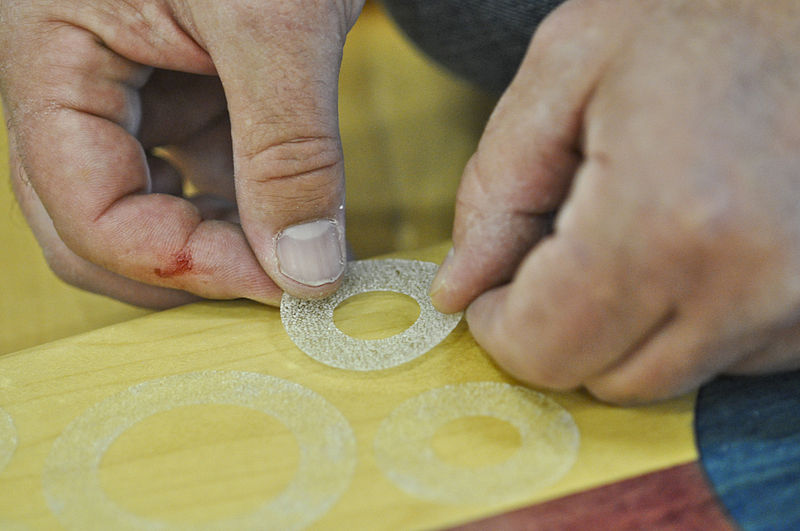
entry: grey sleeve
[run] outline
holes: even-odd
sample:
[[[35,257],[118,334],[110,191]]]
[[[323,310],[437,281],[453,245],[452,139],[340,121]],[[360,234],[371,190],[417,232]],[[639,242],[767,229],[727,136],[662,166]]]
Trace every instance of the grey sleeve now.
[[[508,85],[516,71],[536,27],[546,15],[566,0],[382,0],[393,19],[425,53],[458,75],[491,91],[500,92]]]

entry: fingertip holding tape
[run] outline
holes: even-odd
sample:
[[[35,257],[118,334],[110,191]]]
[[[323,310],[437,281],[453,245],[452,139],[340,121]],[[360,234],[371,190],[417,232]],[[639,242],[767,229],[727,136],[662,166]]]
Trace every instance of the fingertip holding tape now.
[[[338,291],[325,299],[305,300],[284,293],[281,303],[281,319],[288,335],[297,346],[310,357],[326,365],[337,368],[358,371],[371,371],[391,368],[410,361],[424,354],[444,340],[461,320],[461,314],[444,314],[436,310],[431,303],[428,291],[438,267],[435,263],[398,259],[350,261],[342,284]],[[420,307],[420,313],[413,325],[402,333],[384,339],[368,340],[355,338],[347,335],[334,325],[333,314],[337,306],[350,297],[372,291],[391,291],[411,296]]]

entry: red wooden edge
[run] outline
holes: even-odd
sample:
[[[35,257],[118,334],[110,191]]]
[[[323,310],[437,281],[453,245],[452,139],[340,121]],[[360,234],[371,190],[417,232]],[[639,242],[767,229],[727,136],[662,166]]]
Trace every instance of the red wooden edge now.
[[[508,531],[513,530],[545,530],[596,531],[604,529],[623,530],[669,530],[730,531],[736,529],[712,491],[699,464],[693,462],[611,484],[463,525],[452,529],[463,531],[476,530]]]

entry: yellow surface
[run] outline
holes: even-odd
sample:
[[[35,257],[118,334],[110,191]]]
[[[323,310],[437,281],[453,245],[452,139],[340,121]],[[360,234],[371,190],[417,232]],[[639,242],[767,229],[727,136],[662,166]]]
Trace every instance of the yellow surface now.
[[[313,527],[321,529],[429,528],[456,523],[695,459],[691,426],[693,398],[689,397],[649,407],[626,409],[603,405],[578,392],[547,394],[572,414],[582,436],[577,462],[561,481],[524,499],[487,504],[442,504],[420,499],[405,493],[388,480],[377,465],[373,445],[379,423],[404,401],[444,385],[477,381],[509,381],[474,343],[463,321],[444,342],[416,361],[384,371],[360,373],[330,368],[313,361],[296,348],[282,328],[278,310],[238,301],[201,303],[158,313],[0,358],[0,407],[12,418],[20,442],[6,469],[0,473],[0,520],[25,523],[34,529],[53,529],[57,522],[46,506],[42,491],[44,465],[56,437],[89,407],[136,384],[171,375],[211,370],[256,372],[292,381],[320,394],[344,415],[356,435],[357,461],[354,476],[340,500]],[[286,486],[297,463],[298,442],[278,422],[262,413],[232,405],[199,405],[172,409],[166,403],[163,412],[145,418],[117,437],[100,463],[100,481],[108,497],[134,514],[174,522],[195,523],[249,512]],[[473,422],[455,427],[432,443],[454,466],[480,466],[492,454],[508,455],[518,443],[515,430]],[[370,328],[392,309],[393,301],[377,299],[360,303],[361,312],[350,310],[345,327],[358,328],[358,323],[371,320]],[[440,260],[447,247],[440,246],[413,257]],[[119,415],[137,415],[135,402]]]
[[[376,6],[370,3],[348,37],[342,68],[340,95],[340,118],[347,173],[348,238],[358,257],[368,257],[396,250],[424,247],[449,238],[455,189],[462,170],[475,145],[491,105],[492,100],[434,66],[413,49]],[[0,283],[0,355],[143,315],[146,311],[74,289],[57,279],[50,271],[15,202],[8,181],[6,130],[0,126]]]
[[[374,4],[368,3],[360,19],[348,36],[343,59],[340,89],[340,120],[347,177],[347,211],[348,237],[357,255],[367,257],[399,250],[410,250],[432,245],[450,237],[455,193],[464,166],[474,149],[495,100],[441,70],[416,51]]]

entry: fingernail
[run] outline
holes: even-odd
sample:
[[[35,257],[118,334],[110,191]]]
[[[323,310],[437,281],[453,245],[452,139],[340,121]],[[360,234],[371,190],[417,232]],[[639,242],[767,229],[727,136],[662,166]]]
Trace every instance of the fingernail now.
[[[438,291],[440,291],[444,286],[446,282],[447,273],[452,257],[454,254],[454,248],[451,247],[432,282],[429,291],[429,296],[434,297]]]
[[[282,274],[302,284],[310,286],[320,286],[334,281],[344,272],[345,262],[342,251],[341,238],[339,228],[335,220],[321,219],[310,222],[289,227],[283,230],[277,237],[276,250],[279,268]]]

